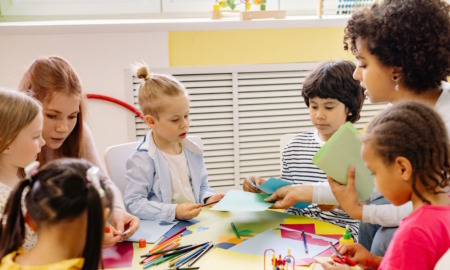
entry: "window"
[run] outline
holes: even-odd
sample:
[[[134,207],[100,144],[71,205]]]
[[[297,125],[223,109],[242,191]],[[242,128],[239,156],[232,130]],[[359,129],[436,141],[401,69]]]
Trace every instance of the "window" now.
[[[59,19],[146,19],[169,18],[209,18],[216,0],[0,0],[0,9],[2,20],[50,20]],[[313,16],[317,14],[318,0],[266,0],[266,10],[272,10],[281,9],[286,10],[288,16]],[[323,9],[324,15],[348,14],[354,9],[368,6],[376,0],[324,0],[323,5]],[[245,0],[234,0],[236,10],[245,10]],[[251,10],[258,10],[259,6],[254,5],[252,0],[251,0],[252,6]],[[229,6],[221,10],[231,10]]]

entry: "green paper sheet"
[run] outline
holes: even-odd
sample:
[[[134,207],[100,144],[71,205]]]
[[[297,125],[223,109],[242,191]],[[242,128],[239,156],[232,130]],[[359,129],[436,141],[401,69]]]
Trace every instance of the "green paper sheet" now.
[[[263,200],[271,195],[265,194],[261,194],[248,192],[237,190],[229,190],[226,194],[216,205],[211,208],[212,210],[221,211],[263,211],[273,205],[273,203],[266,202]]]
[[[362,144],[359,138],[358,139],[359,132],[349,121],[347,123],[341,126],[313,157],[312,162],[327,174],[338,182],[344,185],[347,183],[348,171],[351,166],[355,166],[355,185],[360,200],[365,201],[368,199],[374,188],[374,183],[373,176],[366,166],[361,156],[361,148]]]

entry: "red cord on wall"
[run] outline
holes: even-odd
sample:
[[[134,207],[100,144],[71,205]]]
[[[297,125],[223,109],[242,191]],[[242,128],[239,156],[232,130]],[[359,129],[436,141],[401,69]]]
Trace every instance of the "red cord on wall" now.
[[[119,105],[126,108],[127,109],[132,112],[137,116],[143,119],[143,116],[141,112],[140,112],[135,108],[127,103],[115,98],[103,95],[97,94],[86,94],[86,97],[89,99],[98,99],[108,101]]]

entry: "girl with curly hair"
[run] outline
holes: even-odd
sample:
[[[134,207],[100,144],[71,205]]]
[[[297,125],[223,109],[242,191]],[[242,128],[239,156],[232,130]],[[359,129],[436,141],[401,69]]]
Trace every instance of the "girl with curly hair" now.
[[[362,139],[363,143],[361,154],[368,168],[374,175],[375,184],[383,195],[395,205],[401,205],[411,201],[414,211],[407,217],[403,219],[390,244],[384,257],[374,255],[369,252],[360,244],[353,244],[340,246],[340,252],[356,262],[361,267],[365,269],[433,269],[438,261],[450,247],[450,198],[447,193],[450,182],[450,150],[448,134],[443,122],[437,113],[427,104],[416,102],[409,101],[398,103],[386,110],[372,121]],[[323,263],[324,269],[351,269],[345,265],[336,266],[329,263]]]

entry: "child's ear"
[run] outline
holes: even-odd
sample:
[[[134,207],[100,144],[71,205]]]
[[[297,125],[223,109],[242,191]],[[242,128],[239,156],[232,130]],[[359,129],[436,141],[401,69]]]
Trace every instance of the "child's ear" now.
[[[402,180],[406,182],[410,182],[411,181],[412,171],[412,167],[411,163],[407,158],[400,156],[395,159],[395,163],[397,171],[399,174]]]
[[[145,115],[144,117],[144,121],[146,122],[149,127],[153,129],[155,125],[155,120],[153,116],[151,115]]]

